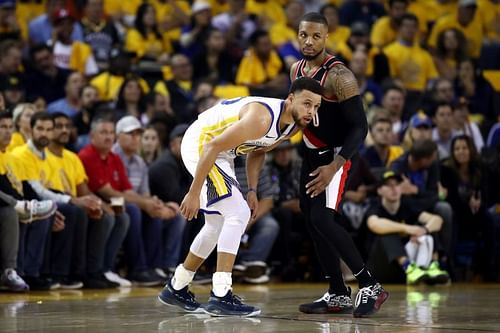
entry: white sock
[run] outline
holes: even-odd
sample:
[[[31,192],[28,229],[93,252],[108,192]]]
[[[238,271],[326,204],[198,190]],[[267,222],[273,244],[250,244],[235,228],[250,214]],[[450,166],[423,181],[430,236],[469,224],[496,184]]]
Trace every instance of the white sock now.
[[[177,266],[177,267],[171,281],[172,287],[176,290],[180,290],[187,286],[192,281],[195,274],[195,272],[185,269],[183,265],[181,264]]]
[[[220,297],[224,297],[227,293],[229,291],[232,289],[232,276],[231,278],[232,273],[230,272],[216,272],[213,274],[212,283],[213,281],[213,286],[212,290],[215,296]]]
[[[15,206],[14,207],[17,213],[21,213],[21,214],[26,212],[26,205],[25,207],[26,202],[22,200],[18,200],[20,201],[17,201]]]

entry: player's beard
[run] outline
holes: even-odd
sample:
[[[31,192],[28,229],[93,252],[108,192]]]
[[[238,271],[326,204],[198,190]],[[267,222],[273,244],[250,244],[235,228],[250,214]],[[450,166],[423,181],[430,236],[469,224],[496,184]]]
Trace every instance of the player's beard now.
[[[298,112],[297,113],[296,109],[292,109],[292,116],[296,125],[301,129],[304,129],[309,124],[303,124],[302,122],[302,118],[300,118]]]
[[[317,58],[323,53],[324,49],[323,49],[317,53],[313,55],[305,55],[305,54],[301,52],[301,53],[303,57],[306,61],[311,61],[316,59]]]

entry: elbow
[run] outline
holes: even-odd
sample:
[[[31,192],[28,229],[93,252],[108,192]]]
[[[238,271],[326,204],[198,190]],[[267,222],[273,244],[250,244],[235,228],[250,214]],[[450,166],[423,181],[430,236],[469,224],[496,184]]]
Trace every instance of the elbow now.
[[[382,234],[382,233],[377,222],[377,220],[372,218],[373,219],[368,219],[367,224],[368,228],[372,233],[377,234]]]

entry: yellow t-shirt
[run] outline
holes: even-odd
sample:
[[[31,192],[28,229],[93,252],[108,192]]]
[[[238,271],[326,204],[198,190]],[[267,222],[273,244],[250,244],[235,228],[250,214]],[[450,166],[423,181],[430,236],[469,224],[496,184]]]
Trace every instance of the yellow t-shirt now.
[[[236,84],[240,85],[241,84],[245,85],[260,84],[264,83],[276,77],[283,69],[283,63],[275,50],[271,51],[271,55],[269,61],[264,64],[254,53],[252,49],[250,49],[243,58],[238,68],[236,79]]]
[[[53,177],[51,168],[46,158],[42,159],[35,155],[28,146],[28,144],[21,145],[23,146],[18,147],[12,151],[12,154],[20,160],[21,160],[24,166],[25,175],[26,181],[35,180],[39,181],[47,189],[59,188],[62,186],[57,183],[57,178]]]
[[[278,47],[286,43],[297,39],[297,35],[296,31],[285,24],[279,23],[275,23],[271,28],[269,32],[270,37],[273,45]]]
[[[23,1],[16,1],[16,16],[17,22],[21,31],[22,40],[28,40],[28,25],[30,21],[36,17],[45,13],[45,3],[41,1],[35,1],[31,2]]]
[[[172,53],[172,46],[166,34],[162,34],[162,38],[158,38],[154,33],[149,33],[146,39],[135,29],[130,29],[127,33],[125,43],[125,49],[132,52],[135,52],[138,58],[140,58],[147,54],[150,56],[157,57],[163,53]]]
[[[161,32],[162,23],[171,23],[176,20],[177,13],[172,6],[168,1],[152,0],[151,2],[156,9],[156,15],[158,24]],[[180,39],[181,33],[181,21],[176,21],[180,24],[175,28],[171,28],[165,31],[166,37],[171,41],[176,41]],[[176,4],[179,8],[185,15],[190,16],[191,14],[191,8],[189,2],[186,0],[175,0]]]
[[[77,196],[77,185],[84,183],[88,180],[83,164],[76,154],[64,148],[62,157],[57,156],[48,150],[47,156],[48,162],[52,170],[53,175],[60,178],[59,182],[55,182],[61,187],[52,188],[70,195],[74,197]]]
[[[211,8],[212,16],[215,16],[225,12],[229,11],[229,5],[227,1],[211,0],[209,0],[208,3],[210,4]]]
[[[12,135],[12,137],[9,146],[7,147],[7,151],[11,152],[12,151],[17,147],[18,147],[25,144],[26,142],[25,138],[23,136],[20,132],[14,132]]]
[[[432,20],[432,15],[429,11],[427,6],[421,1],[411,1],[408,7],[408,12],[413,14],[418,18],[419,24],[419,29],[420,33],[425,35],[426,32],[427,34],[428,29],[428,25]]]
[[[99,94],[99,98],[104,101],[110,101],[116,99],[118,95],[119,90],[125,79],[124,77],[112,75],[108,72],[103,72],[91,80],[90,84],[97,89]],[[141,78],[140,77],[139,82],[145,94],[149,93],[149,87],[146,81]]]
[[[396,40],[398,34],[397,30],[393,29],[390,23],[390,16],[385,16],[378,19],[374,24],[371,31],[370,40],[373,46],[378,47],[384,47]]]
[[[86,74],[86,65],[89,58],[92,54],[92,49],[88,44],[77,41],[75,41],[72,45],[71,55],[70,56],[69,65],[70,69],[77,71],[83,74]]]
[[[21,195],[23,195],[23,190],[22,181],[26,180],[25,172],[23,163],[16,157],[12,153],[8,152],[4,152],[0,151],[0,175],[5,176],[8,180],[14,189]]]
[[[245,10],[249,14],[254,14],[258,16],[263,16],[270,20],[273,23],[279,23],[286,24],[286,17],[282,6],[277,2],[268,0],[264,2],[260,2],[253,0],[247,0]]]
[[[487,37],[491,40],[500,41],[500,3],[495,4],[489,0],[478,0],[478,11],[482,18],[482,20],[485,24],[485,28]]]
[[[392,43],[383,49],[384,54],[387,56],[389,64],[391,75],[392,76],[401,80],[405,88],[409,90],[419,91],[423,91],[426,87],[428,81],[437,78],[438,74],[431,56],[427,51],[423,49],[416,43],[412,46],[404,46],[398,41]]]
[[[428,42],[428,46],[435,48],[437,45],[437,40],[440,33],[450,28],[455,28],[464,33],[468,43],[468,54],[474,58],[478,58],[480,54],[481,46],[484,35],[482,18],[478,11],[476,13],[473,20],[468,26],[464,27],[458,23],[457,13],[454,13],[441,18],[435,24],[430,35]]]

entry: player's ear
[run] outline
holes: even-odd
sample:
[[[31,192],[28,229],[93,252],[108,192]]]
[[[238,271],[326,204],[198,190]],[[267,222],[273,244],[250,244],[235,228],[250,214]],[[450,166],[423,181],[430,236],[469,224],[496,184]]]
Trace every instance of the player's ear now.
[[[294,93],[289,93],[289,96],[288,94],[287,99],[291,102],[292,102],[294,97]]]

